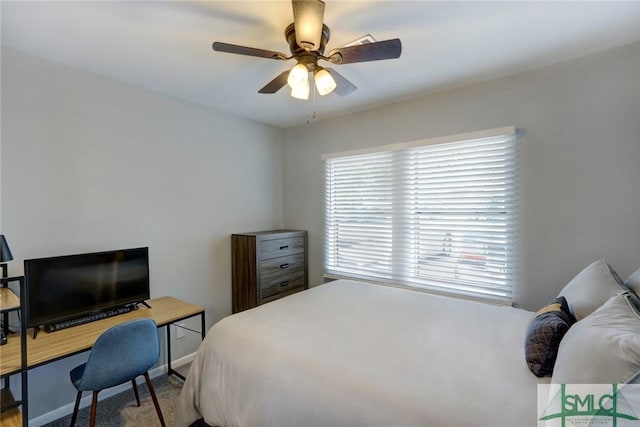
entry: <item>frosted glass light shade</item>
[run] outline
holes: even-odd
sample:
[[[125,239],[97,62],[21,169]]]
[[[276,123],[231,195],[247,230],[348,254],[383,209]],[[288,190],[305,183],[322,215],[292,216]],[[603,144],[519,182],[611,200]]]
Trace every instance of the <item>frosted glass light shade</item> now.
[[[307,100],[309,97],[310,88],[308,80],[307,80],[306,84],[299,84],[291,89],[291,96],[295,98],[300,99]]]
[[[332,92],[336,87],[336,83],[330,73],[325,69],[321,69],[315,73],[315,83],[319,94],[323,96]]]
[[[308,86],[308,74],[309,72],[306,66],[303,64],[298,63],[297,65],[293,67],[289,73],[287,80],[288,85],[294,90],[298,89],[298,90],[302,89],[305,85]]]

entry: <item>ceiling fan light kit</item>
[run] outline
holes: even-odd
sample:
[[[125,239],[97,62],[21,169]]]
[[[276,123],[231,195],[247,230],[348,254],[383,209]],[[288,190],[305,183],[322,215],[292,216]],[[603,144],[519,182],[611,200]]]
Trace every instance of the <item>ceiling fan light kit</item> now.
[[[291,56],[279,52],[219,42],[213,42],[213,51],[239,54],[276,60],[284,60],[295,59],[297,63],[291,70],[283,72],[258,91],[263,94],[274,94],[287,84],[291,87],[291,97],[308,100],[310,91],[309,72],[314,74],[315,87],[320,95],[326,95],[333,92],[340,96],[346,96],[358,88],[335,70],[319,66],[317,61],[322,60],[338,65],[398,58],[401,54],[402,48],[400,40],[396,39],[342,47],[331,50],[327,56],[323,55],[330,36],[329,28],[323,23],[325,3],[320,0],[292,0],[294,22],[287,26],[284,33],[291,52]]]
[[[310,90],[309,77],[309,70],[307,66],[301,63],[299,63],[290,70],[287,79],[287,83],[292,90],[291,95],[292,97],[300,99],[308,99]],[[322,67],[316,66],[314,72],[314,80],[317,91],[322,96],[329,94],[335,89],[337,85],[334,79],[328,71]]]

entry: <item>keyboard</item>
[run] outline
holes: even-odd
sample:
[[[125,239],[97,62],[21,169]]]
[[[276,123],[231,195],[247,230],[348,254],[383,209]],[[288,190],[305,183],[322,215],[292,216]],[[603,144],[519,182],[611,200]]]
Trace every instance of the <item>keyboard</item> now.
[[[88,323],[110,317],[130,312],[138,309],[138,305],[128,305],[126,306],[118,307],[116,308],[97,312],[84,316],[50,324],[44,326],[45,332],[51,332],[76,326]]]

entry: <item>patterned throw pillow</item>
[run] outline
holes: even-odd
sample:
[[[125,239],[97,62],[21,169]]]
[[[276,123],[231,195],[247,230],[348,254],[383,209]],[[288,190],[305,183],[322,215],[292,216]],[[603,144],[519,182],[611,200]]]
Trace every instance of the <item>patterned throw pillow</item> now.
[[[528,327],[525,345],[525,351],[526,361],[530,370],[538,377],[550,376],[552,374],[561,340],[569,329],[576,321],[574,317],[571,313],[566,299],[560,296],[551,303],[538,311],[530,322]]]

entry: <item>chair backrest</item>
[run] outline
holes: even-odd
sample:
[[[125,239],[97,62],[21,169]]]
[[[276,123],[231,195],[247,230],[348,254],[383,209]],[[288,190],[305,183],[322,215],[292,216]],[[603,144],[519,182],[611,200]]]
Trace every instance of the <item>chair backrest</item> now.
[[[159,345],[157,325],[153,319],[138,319],[114,326],[103,333],[95,343],[90,353],[81,379],[76,386],[79,390],[102,390],[129,381],[146,372],[159,361]]]

